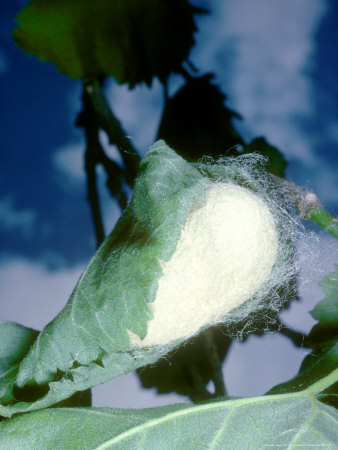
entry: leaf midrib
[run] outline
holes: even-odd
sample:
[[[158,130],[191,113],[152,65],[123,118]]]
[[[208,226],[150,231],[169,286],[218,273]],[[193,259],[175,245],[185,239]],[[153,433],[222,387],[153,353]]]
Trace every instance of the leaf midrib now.
[[[336,381],[338,377],[338,368],[330,374],[304,390],[294,393],[263,396],[224,401],[199,405],[193,405],[182,410],[172,412],[162,417],[154,419],[130,429],[96,447],[95,450],[103,450],[120,441],[140,432],[142,432],[155,426],[170,420],[179,418],[181,416],[192,414],[197,414],[206,410],[229,409],[229,413],[235,409],[252,404],[270,402],[275,402],[282,400],[302,398],[307,396],[310,398],[311,404],[315,399],[314,394],[324,390]],[[311,413],[314,411],[311,408]]]

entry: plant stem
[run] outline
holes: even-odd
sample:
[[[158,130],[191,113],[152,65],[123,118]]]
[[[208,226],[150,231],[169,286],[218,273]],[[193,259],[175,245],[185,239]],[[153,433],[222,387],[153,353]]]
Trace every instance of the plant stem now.
[[[85,166],[87,177],[87,198],[90,205],[95,231],[97,247],[103,242],[105,236],[101,211],[97,189],[96,172],[95,168],[99,160],[100,145],[98,135],[99,130],[97,121],[85,90],[84,89],[83,98],[83,108],[77,120],[77,125],[83,127],[85,131],[87,147],[85,153]]]
[[[208,359],[213,371],[213,379],[215,390],[214,395],[215,397],[222,396],[226,396],[226,389],[222,369],[222,362],[219,357],[214,337],[213,330],[209,329],[205,331],[204,335],[206,352]],[[227,351],[230,346],[232,340],[229,338],[228,346]]]
[[[337,239],[338,239],[338,219],[329,214],[324,208],[320,207],[311,210],[307,213],[306,218],[312,220],[318,225],[323,228]]]
[[[137,173],[138,164],[140,160],[140,158],[137,152],[131,143],[130,139],[126,135],[119,121],[114,114],[109,105],[104,95],[99,80],[93,80],[85,84],[85,90],[96,117],[99,127],[105,131],[109,137],[110,143],[117,146],[120,152],[124,162],[126,174],[126,181],[132,186]]]
[[[95,163],[93,160],[91,148],[88,146],[85,153],[85,164],[87,176],[87,187],[88,191],[87,198],[91,209],[95,231],[97,247],[99,247],[104,240],[105,236],[102,217],[100,205],[98,195],[96,182],[96,178]]]
[[[338,218],[334,217],[325,210],[321,204],[316,194],[310,191],[303,189],[294,183],[275,176],[273,176],[275,180],[278,184],[282,185],[290,196],[297,209],[298,214],[301,218],[311,220],[324,229],[333,236],[338,239]]]
[[[285,326],[284,325],[281,329],[280,327],[279,333],[289,338],[293,343],[296,347],[303,348],[311,348],[306,342],[306,336],[305,336],[301,333],[291,329]]]
[[[272,331],[278,332],[278,333],[283,335],[291,340],[296,347],[303,348],[312,348],[307,342],[307,336],[306,336],[302,333],[298,331],[296,331],[288,327],[279,319],[278,319],[274,325],[272,329]]]

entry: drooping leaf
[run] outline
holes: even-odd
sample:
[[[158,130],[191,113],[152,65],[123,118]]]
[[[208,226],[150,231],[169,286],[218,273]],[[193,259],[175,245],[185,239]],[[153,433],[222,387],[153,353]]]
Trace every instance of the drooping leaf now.
[[[285,177],[285,170],[287,166],[287,162],[284,157],[282,153],[275,147],[271,145],[267,142],[265,138],[260,137],[255,139],[247,145],[244,146],[244,154],[255,152],[257,152],[266,157],[267,159],[266,169],[271,173],[279,177]]]
[[[32,413],[0,423],[0,449],[18,448],[22,449],[61,448],[65,450],[106,449],[158,449],[156,448],[191,450],[202,448],[211,449],[262,449],[266,447],[294,448],[303,447],[313,447],[333,449],[338,441],[337,410],[317,400],[316,395],[331,384],[335,375],[331,374],[325,379],[308,389],[298,393],[221,401],[197,405],[173,405],[160,408],[137,410],[123,410],[103,408],[73,408],[46,410]]]
[[[16,323],[4,321],[0,321],[0,402],[4,404],[9,403],[14,400],[13,392],[13,388],[20,362],[28,351],[32,343],[38,334],[38,331],[28,328]]]
[[[131,87],[140,82],[150,83],[155,76],[164,82],[171,72],[180,72],[182,63],[187,57],[191,47],[194,43],[193,34],[196,29],[193,15],[203,11],[191,5],[185,0],[172,0],[163,2],[163,0],[98,0],[94,2],[90,0],[32,0],[17,17],[20,26],[14,30],[14,36],[18,44],[27,52],[56,64],[59,70],[74,78],[100,78],[113,75],[119,83],[128,83]]]
[[[81,277],[66,306],[56,318],[40,334],[21,365],[17,380],[18,387],[24,390],[26,385],[46,385],[48,393],[34,403],[28,401],[1,408],[0,414],[10,417],[13,413],[46,407],[69,397],[76,391],[83,390],[157,360],[168,349],[130,350],[128,330],[142,338],[147,333],[147,322],[152,316],[148,303],[153,301],[156,295],[158,279],[162,272],[160,262],[169,260],[176,247],[182,227],[193,203],[204,199],[207,180],[195,166],[185,161],[161,141],[154,145],[141,163],[132,201],[112,233],[102,245]]]
[[[224,105],[225,95],[219,90],[218,86],[212,83],[212,75],[208,74],[200,77],[189,77],[183,87],[171,98],[167,100],[158,133],[158,138],[163,139],[188,161],[196,161],[206,154],[215,157],[222,155],[234,156],[238,154],[234,146],[243,142],[233,126],[232,120],[240,116]]]

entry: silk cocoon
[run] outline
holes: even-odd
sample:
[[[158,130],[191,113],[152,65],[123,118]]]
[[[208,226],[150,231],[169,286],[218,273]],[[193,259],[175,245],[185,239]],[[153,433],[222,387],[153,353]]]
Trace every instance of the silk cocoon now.
[[[238,307],[255,293],[270,274],[277,255],[278,240],[274,220],[266,204],[256,195],[247,189],[231,183],[213,183],[206,189],[206,203],[195,205],[188,217],[175,251],[169,262],[161,262],[163,274],[160,279],[155,300],[151,305],[155,319],[148,322],[148,332],[144,340],[139,342],[140,346],[164,345],[171,341],[192,336],[207,324],[211,325],[221,321],[225,314]],[[134,345],[138,341],[134,337]]]

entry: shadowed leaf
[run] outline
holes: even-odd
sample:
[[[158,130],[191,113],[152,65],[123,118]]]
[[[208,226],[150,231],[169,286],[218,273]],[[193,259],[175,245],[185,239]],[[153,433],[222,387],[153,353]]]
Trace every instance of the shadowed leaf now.
[[[150,85],[154,76],[164,82],[171,72],[180,72],[182,63],[187,57],[191,47],[194,43],[193,34],[196,29],[193,16],[203,11],[191,5],[185,0],[113,0],[98,0],[94,2],[90,0],[32,0],[18,16],[19,27],[14,30],[14,36],[18,44],[27,52],[56,64],[59,70],[74,78],[84,77],[97,78],[113,75],[119,83],[128,83],[132,88],[136,83],[145,82]]]
[[[238,154],[234,146],[238,144],[242,144],[242,140],[233,127],[232,120],[240,116],[224,106],[225,96],[212,81],[212,75],[208,74],[197,78],[189,77],[183,87],[171,98],[167,100],[158,133],[158,138],[166,140],[181,156],[190,161],[196,161],[206,154],[215,157],[222,155],[234,156]]]

